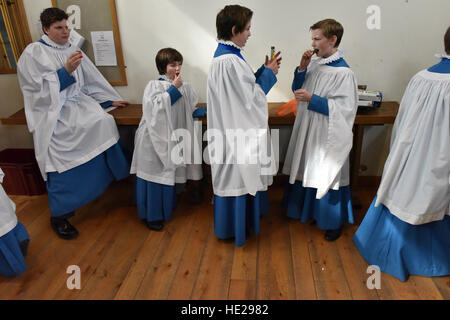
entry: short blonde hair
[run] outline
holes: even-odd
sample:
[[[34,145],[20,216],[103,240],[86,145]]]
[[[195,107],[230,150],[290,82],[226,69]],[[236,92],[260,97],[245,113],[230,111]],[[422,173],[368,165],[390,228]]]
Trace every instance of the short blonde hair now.
[[[344,32],[344,28],[343,27],[340,23],[333,19],[327,19],[317,22],[310,27],[310,30],[313,30],[320,29],[325,37],[329,39],[331,39],[334,34],[337,38],[337,40],[334,47],[338,47],[341,41]]]

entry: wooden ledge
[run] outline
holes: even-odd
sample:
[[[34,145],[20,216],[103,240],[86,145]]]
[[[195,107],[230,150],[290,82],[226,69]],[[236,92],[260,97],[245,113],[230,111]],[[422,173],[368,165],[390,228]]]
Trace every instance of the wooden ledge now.
[[[394,123],[398,110],[399,106],[398,102],[390,101],[383,102],[380,108],[365,109],[359,108],[355,121],[355,125],[377,125],[390,124]],[[134,104],[124,108],[117,108],[109,113],[115,118],[117,125],[138,125],[142,116],[142,104]],[[282,117],[276,116],[276,111],[285,103],[269,103],[269,125],[294,125],[295,118],[292,114]],[[26,125],[26,121],[24,109],[23,108],[9,117],[0,119],[2,124],[7,125]],[[206,118],[202,118],[203,124],[206,124]],[[197,105],[197,107],[206,104],[202,103]]]

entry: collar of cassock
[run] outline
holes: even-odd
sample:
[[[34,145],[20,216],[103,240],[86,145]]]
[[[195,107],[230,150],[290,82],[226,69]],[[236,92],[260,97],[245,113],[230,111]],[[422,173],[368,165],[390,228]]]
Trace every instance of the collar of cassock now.
[[[160,75],[159,81],[160,80],[167,81],[171,83],[174,81],[172,80],[165,75]]]
[[[320,57],[315,60],[317,64],[321,64],[320,65],[324,64],[328,64],[338,60],[344,57],[344,55],[342,51],[338,50],[332,55],[326,58],[324,58]]]
[[[236,45],[236,44],[231,41],[227,40],[220,40],[220,39],[216,41],[219,43],[225,45],[231,46],[236,48],[242,51],[243,49],[243,47],[240,47]]]
[[[51,40],[48,36],[44,34],[41,38],[43,41],[51,47],[59,49],[66,49],[70,47],[71,45],[69,41],[66,44],[62,45],[58,44]]]
[[[450,59],[450,55],[446,54],[436,54],[435,57],[437,58],[441,58]]]

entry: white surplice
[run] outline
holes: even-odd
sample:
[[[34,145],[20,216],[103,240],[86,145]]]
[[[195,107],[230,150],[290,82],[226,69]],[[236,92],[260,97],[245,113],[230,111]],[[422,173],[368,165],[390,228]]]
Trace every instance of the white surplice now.
[[[131,169],[131,173],[142,179],[152,182],[168,185],[175,185],[175,183],[184,183],[188,180],[201,180],[203,176],[201,165],[201,124],[196,126],[192,114],[198,102],[198,96],[190,84],[185,83],[178,89],[182,95],[172,106],[170,96],[167,91],[171,85],[171,81],[166,76],[163,80],[151,80],[145,89],[143,99],[143,115],[135,136],[135,145]],[[175,139],[174,132],[178,129],[186,129],[186,144]],[[178,159],[181,153],[184,161],[173,161],[173,156]],[[196,151],[198,157],[194,159]]]
[[[382,203],[398,218],[410,224],[418,225],[441,220],[450,213],[450,74],[435,73],[423,69],[411,79],[402,98],[398,114],[393,129],[391,140],[390,152],[384,168],[382,179],[377,194],[376,206]]]
[[[296,180],[302,182],[303,187],[317,189],[316,199],[320,199],[327,194],[330,189],[337,190],[341,187],[349,185],[349,162],[348,158],[353,142],[353,134],[352,129],[357,110],[357,81],[354,74],[350,68],[329,66],[326,64],[341,59],[342,54],[338,51],[333,55],[327,58],[314,58],[308,66],[306,78],[301,88],[319,96],[328,99],[329,116],[308,109],[309,102],[298,102],[296,117],[282,172],[290,176],[289,183],[294,184]]]
[[[239,196],[247,194],[254,195],[260,191],[266,191],[268,186],[272,184],[273,176],[277,170],[270,137],[268,123],[268,106],[266,96],[260,85],[256,83],[256,79],[252,69],[246,62],[235,54],[225,54],[214,58],[208,74],[207,91],[207,120],[209,145],[208,150],[211,163],[213,191],[216,196],[226,197]],[[231,148],[227,150],[226,139],[235,134],[239,137],[239,132],[246,134],[250,137],[257,138],[257,143],[247,144],[245,149],[234,145],[235,153],[231,152]],[[221,139],[223,143],[221,149],[220,144],[215,144],[215,138]],[[217,152],[225,157],[224,161],[218,161]],[[239,155],[243,156],[240,163]]]

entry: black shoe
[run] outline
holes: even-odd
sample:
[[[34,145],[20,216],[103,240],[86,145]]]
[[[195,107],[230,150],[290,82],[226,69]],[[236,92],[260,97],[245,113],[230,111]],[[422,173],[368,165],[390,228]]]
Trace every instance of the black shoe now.
[[[148,221],[145,221],[146,224],[149,229],[155,231],[161,231],[163,229],[163,225],[162,221],[156,221],[152,222]]]
[[[21,242],[20,242],[19,246],[22,253],[24,257],[27,255],[27,251],[30,240],[28,239],[25,240]]]
[[[51,217],[51,225],[53,229],[57,234],[60,238],[67,240],[73,239],[77,237],[79,233],[78,232],[68,221],[67,219],[55,218]]]
[[[340,237],[342,232],[342,228],[338,228],[340,229],[331,230],[327,230],[325,234],[325,239],[328,241],[334,241]]]

